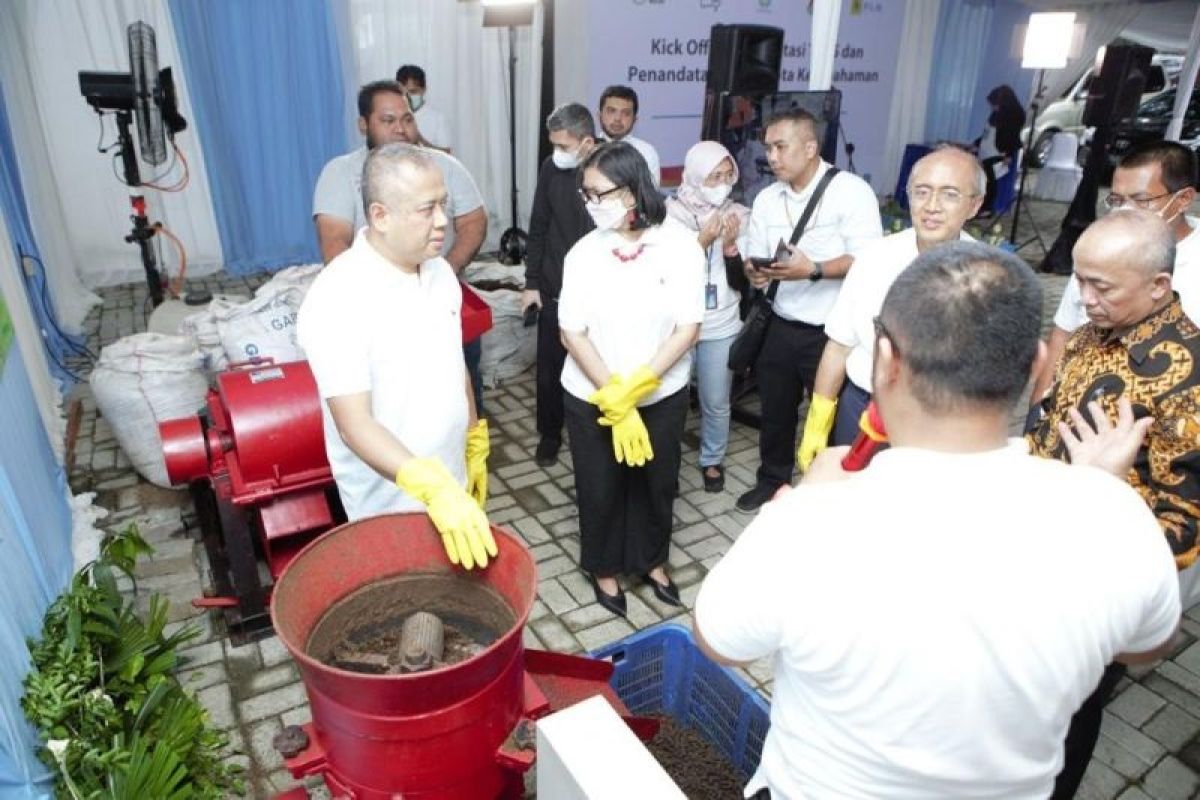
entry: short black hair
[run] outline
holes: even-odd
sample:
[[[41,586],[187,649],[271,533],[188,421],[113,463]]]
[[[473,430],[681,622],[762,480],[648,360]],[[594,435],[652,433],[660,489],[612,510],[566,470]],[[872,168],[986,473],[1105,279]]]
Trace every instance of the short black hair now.
[[[808,125],[814,139],[818,134],[818,123],[816,117],[808,111],[798,106],[774,112],[765,122],[762,128],[764,132],[773,125],[784,122],[792,122]]]
[[[407,93],[398,82],[387,80],[380,80],[365,84],[359,90],[357,98],[357,104],[359,116],[365,119],[369,117],[372,111],[374,98],[377,94],[384,92],[391,92],[407,98]]]
[[[979,406],[1012,409],[1026,388],[1037,352],[1041,326],[1042,292],[1040,283],[1024,260],[997,248],[975,242],[947,242],[924,251],[897,278],[887,294],[880,315],[882,334],[891,340],[899,360],[908,367],[916,400],[928,411],[944,412]]]
[[[628,86],[622,85],[609,85],[602,93],[599,100],[598,109],[603,109],[606,100],[610,98],[615,98],[632,102],[634,116],[638,116],[639,104],[638,96],[635,90]]]
[[[1159,140],[1141,144],[1119,160],[1118,167],[1131,169],[1158,163],[1161,169],[1161,180],[1165,188],[1171,192],[1177,192],[1195,185],[1197,181],[1197,163],[1196,153],[1190,148],[1176,141]]]
[[[666,216],[665,202],[655,186],[644,158],[636,148],[624,141],[603,143],[591,152],[577,170],[577,186],[582,189],[585,171],[590,168],[597,169],[615,185],[627,187],[634,196],[636,217],[633,228],[642,228],[661,224]]]
[[[420,67],[415,65],[407,64],[400,67],[396,72],[395,81],[403,85],[407,83],[410,79],[415,81],[422,89],[426,88],[426,76],[425,71]]]

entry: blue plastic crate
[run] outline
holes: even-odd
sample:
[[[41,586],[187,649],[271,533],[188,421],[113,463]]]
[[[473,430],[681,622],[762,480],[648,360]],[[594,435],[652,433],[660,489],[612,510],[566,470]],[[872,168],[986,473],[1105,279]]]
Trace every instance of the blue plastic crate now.
[[[744,779],[748,779],[758,765],[769,724],[769,707],[762,697],[733,671],[717,664],[701,653],[688,629],[675,624],[662,624],[643,630],[594,652],[593,657],[612,661],[615,669],[610,684],[630,711],[638,715],[663,714],[701,734],[732,763]]]

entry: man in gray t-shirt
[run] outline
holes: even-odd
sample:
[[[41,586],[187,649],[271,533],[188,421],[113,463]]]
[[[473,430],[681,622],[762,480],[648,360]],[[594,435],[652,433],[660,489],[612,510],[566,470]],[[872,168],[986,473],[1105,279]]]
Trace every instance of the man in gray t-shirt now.
[[[369,149],[393,142],[416,143],[420,135],[403,89],[394,81],[378,81],[362,87],[358,95],[359,128],[366,138],[365,146],[330,160],[323,169],[314,190],[313,214],[323,261],[327,263],[350,246],[355,234],[366,225],[361,190],[362,169]],[[486,234],[487,216],[480,193],[471,175],[457,158],[432,148],[429,152],[441,172],[448,191],[446,214],[449,219],[442,254],[459,273],[476,255]]]

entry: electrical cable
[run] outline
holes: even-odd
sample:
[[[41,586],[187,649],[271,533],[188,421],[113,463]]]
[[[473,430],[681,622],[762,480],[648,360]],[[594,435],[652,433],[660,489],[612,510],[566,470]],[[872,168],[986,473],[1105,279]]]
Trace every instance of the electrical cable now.
[[[94,363],[97,359],[97,355],[85,345],[79,344],[58,325],[48,297],[48,279],[44,262],[37,256],[25,252],[18,246],[18,257],[23,261],[27,259],[37,264],[40,272],[40,289],[37,293],[42,308],[48,322],[61,341],[77,355],[87,358]],[[22,273],[27,281],[32,277],[22,268]]]
[[[180,192],[190,183],[190,168],[185,155],[172,136],[171,141],[173,153],[171,167],[160,176],[149,181],[144,181],[143,185],[165,192]],[[168,174],[177,162],[182,163],[183,167],[183,175],[172,186],[162,186],[156,183]]]
[[[180,239],[175,235],[160,222],[152,226],[156,235],[163,235],[172,241],[176,247],[180,260],[180,268],[173,287],[171,280],[167,281],[167,288],[173,297],[178,298],[183,286],[186,274],[187,262],[186,251]],[[166,264],[162,258],[160,249],[160,263]]]

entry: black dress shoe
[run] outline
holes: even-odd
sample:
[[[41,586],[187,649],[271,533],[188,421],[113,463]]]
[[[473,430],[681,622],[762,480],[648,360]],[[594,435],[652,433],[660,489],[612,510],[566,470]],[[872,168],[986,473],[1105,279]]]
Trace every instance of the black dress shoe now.
[[[626,616],[627,612],[627,604],[625,594],[619,587],[616,595],[609,595],[601,589],[595,575],[589,574],[589,580],[594,591],[596,602],[604,608],[614,614],[621,616]]]
[[[646,574],[641,577],[644,582],[651,586],[654,594],[660,601],[666,604],[678,607],[683,607],[678,587],[669,576],[665,585],[661,584],[650,575]]]
[[[553,466],[557,461],[558,452],[561,446],[561,441],[546,438],[542,438],[538,444],[535,453],[535,460],[538,466],[543,468]]]
[[[736,509],[745,512],[754,512],[773,497],[780,487],[780,484],[771,484],[757,483],[754,487],[739,497],[736,503]]]
[[[725,483],[725,475],[723,467],[719,465],[700,466],[703,481],[704,489],[707,493],[718,493],[723,491]],[[718,474],[714,477],[708,474],[708,470],[715,470]]]

